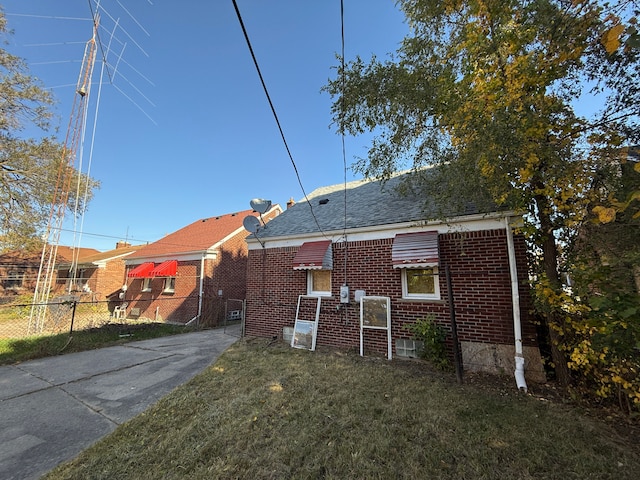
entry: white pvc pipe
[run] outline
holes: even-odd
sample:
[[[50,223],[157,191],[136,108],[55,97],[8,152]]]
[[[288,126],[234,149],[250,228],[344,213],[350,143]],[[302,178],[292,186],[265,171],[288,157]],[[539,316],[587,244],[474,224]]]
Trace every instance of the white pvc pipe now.
[[[511,228],[509,224],[509,218],[505,216],[505,224],[507,240],[509,263],[511,281],[512,299],[514,326],[515,354],[515,371],[514,373],[518,389],[527,390],[527,386],[524,373],[524,364],[525,362],[523,354],[519,293],[517,274],[517,268],[514,243]]]

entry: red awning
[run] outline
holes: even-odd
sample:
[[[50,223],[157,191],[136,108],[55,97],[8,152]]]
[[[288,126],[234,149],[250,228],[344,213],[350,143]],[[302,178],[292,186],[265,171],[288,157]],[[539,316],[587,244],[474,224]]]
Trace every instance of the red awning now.
[[[332,251],[330,239],[325,241],[307,242],[300,247],[293,261],[293,269],[299,270],[308,269],[323,269],[332,270]]]
[[[151,276],[150,273],[154,268],[154,262],[147,262],[137,266],[127,273],[128,278],[146,278]]]
[[[426,232],[421,232],[401,234],[397,234],[394,239],[392,249],[392,259],[394,268],[420,268],[437,266],[439,262],[438,239],[438,231],[428,231]]]
[[[160,264],[151,271],[150,274],[151,277],[172,277],[176,276],[177,270],[177,260],[170,260],[164,262]]]

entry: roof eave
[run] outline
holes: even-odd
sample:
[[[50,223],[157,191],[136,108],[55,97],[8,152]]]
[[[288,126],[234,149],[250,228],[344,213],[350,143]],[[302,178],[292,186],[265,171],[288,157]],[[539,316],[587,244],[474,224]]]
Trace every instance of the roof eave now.
[[[347,235],[365,235],[369,233],[391,232],[418,227],[424,227],[442,225],[457,225],[466,223],[504,219],[506,217],[521,217],[522,215],[512,210],[505,211],[475,214],[453,217],[441,220],[417,220],[399,223],[383,224],[347,229],[334,230],[322,232],[317,231],[301,234],[291,234],[279,236],[261,237],[256,238],[254,234],[246,239],[249,250],[260,249],[264,245],[270,243],[277,242],[279,246],[296,246],[306,241],[310,241],[319,237],[330,238],[335,242]]]

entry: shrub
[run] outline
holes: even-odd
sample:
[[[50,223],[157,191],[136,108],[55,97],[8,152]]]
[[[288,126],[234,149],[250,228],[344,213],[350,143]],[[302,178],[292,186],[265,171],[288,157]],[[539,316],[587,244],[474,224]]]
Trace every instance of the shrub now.
[[[445,342],[447,331],[445,328],[437,324],[433,315],[428,315],[427,317],[420,319],[415,323],[409,327],[414,339],[423,342],[424,347],[421,353],[422,358],[426,359],[439,369],[449,369],[450,363],[447,356]]]

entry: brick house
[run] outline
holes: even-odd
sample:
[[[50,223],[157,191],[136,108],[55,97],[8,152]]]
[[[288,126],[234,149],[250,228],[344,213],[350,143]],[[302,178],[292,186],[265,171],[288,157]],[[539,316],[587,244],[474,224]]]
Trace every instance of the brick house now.
[[[244,217],[258,215],[252,209],[198,220],[160,239],[141,248],[127,258],[126,289],[120,300],[126,304],[126,317],[131,318],[141,318],[185,324],[191,322],[215,327],[230,311],[242,310],[246,291],[246,275],[247,247],[245,239],[248,233],[243,227]],[[262,215],[263,222],[271,220],[283,211],[279,205],[275,205]]]
[[[465,370],[480,370],[493,372],[514,371],[517,363],[527,367],[527,377],[533,381],[544,380],[544,375],[531,308],[524,237],[513,233],[511,225],[520,218],[512,212],[479,212],[470,207],[445,221],[425,221],[424,198],[401,196],[396,189],[404,175],[397,175],[384,184],[373,181],[356,181],[317,189],[302,201],[292,205],[281,215],[247,239],[249,252],[248,261],[246,335],[269,337],[282,336],[284,327],[294,327],[296,316],[313,314],[317,304],[313,299],[320,298],[316,340],[318,345],[359,349],[362,354],[413,357],[419,347],[407,327],[417,320],[432,315],[437,323],[449,328],[452,309],[448,297],[445,266],[449,268],[458,334]],[[388,325],[383,322],[378,329],[366,319],[366,309],[378,300],[390,312]],[[360,305],[362,296],[365,314],[361,322]],[[511,267],[518,274],[512,279],[510,273]]]
[[[82,292],[90,295],[93,301],[103,301],[119,294],[126,279],[125,274],[125,259],[143,246],[133,246],[126,242],[121,241],[116,243],[116,248],[105,252],[99,252],[79,258],[75,267],[69,260],[61,261],[58,267],[56,291],[62,290],[76,292]]]
[[[35,288],[40,268],[42,252],[13,251],[0,254],[0,290],[1,294],[12,294],[33,292]],[[90,248],[76,248],[65,246],[57,246],[56,264],[60,265],[65,263],[69,264],[75,258],[79,261],[84,261],[85,258],[98,254],[98,250]]]

